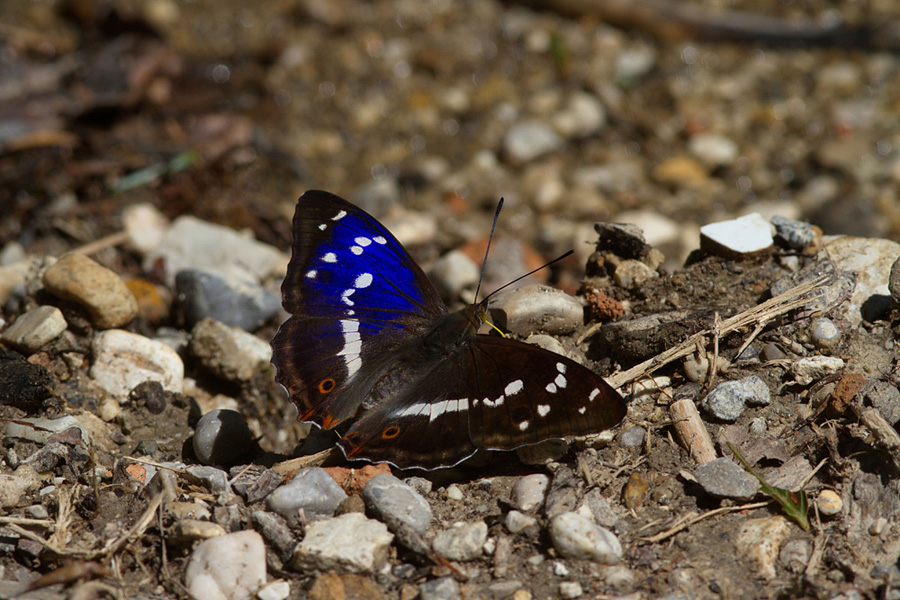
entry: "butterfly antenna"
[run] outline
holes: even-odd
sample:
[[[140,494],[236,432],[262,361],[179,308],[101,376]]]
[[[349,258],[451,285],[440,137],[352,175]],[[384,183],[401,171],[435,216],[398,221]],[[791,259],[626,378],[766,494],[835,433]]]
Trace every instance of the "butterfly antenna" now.
[[[494,295],[506,288],[531,275],[564,259],[575,252],[571,249],[554,259],[533,270],[518,277],[495,290],[485,297],[481,304],[486,304],[489,299]]]
[[[501,210],[505,199],[501,197],[496,208],[492,226],[489,237],[481,269],[478,283],[475,294],[475,298],[477,299],[483,279],[487,260],[489,255],[490,248],[499,216]]]

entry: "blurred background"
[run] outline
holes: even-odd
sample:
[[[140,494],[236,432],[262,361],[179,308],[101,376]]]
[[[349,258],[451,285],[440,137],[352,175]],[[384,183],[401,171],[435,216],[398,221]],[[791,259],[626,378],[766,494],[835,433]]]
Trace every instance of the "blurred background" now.
[[[696,244],[698,226],[754,211],[809,220],[828,233],[900,238],[900,59],[900,4],[890,0],[648,1],[569,0],[521,2],[428,0],[257,0],[35,0],[0,2],[0,251],[58,254],[119,231],[124,207],[149,202],[170,218],[185,214],[253,232],[258,238],[286,250],[290,242],[289,220],[297,197],[308,188],[324,188],[358,203],[389,225],[420,260],[428,261],[451,247],[482,247],[496,200],[506,198],[497,254],[532,263],[575,246],[583,266],[596,220],[639,223],[675,269]]]

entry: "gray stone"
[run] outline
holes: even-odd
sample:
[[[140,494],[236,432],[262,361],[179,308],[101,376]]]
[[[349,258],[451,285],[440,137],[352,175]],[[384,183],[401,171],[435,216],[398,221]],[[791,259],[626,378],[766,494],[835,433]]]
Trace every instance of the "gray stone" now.
[[[559,290],[546,286],[533,284],[524,286],[500,295],[491,305],[490,314],[492,321],[502,330],[523,336],[535,333],[545,333],[555,335],[567,335],[572,333],[584,323],[584,310],[582,304],[575,298]]]
[[[813,342],[819,350],[825,353],[831,353],[836,349],[841,340],[841,332],[832,320],[825,317],[814,319],[810,326],[810,335]]]
[[[188,476],[205,487],[211,492],[217,494],[224,492],[230,492],[230,486],[228,482],[228,476],[226,472],[220,469],[211,466],[191,465],[185,469]]]
[[[201,541],[192,553],[185,571],[185,584],[191,597],[197,600],[225,600],[250,599],[266,581],[266,564],[265,547],[262,537],[254,531],[241,531]]]
[[[817,231],[815,227],[808,223],[787,218],[779,215],[776,215],[771,218],[771,222],[775,227],[775,240],[781,245],[792,250],[801,251],[805,249],[812,248],[818,245],[821,237],[821,233]]]
[[[292,556],[297,543],[297,539],[286,521],[280,516],[271,512],[258,510],[251,513],[251,521],[254,529],[260,533],[274,550],[282,562],[287,562]]]
[[[265,289],[254,282],[240,279],[235,276],[210,270],[186,269],[178,273],[175,278],[176,296],[187,328],[191,327],[206,318],[212,318],[223,323],[249,331],[253,331],[277,314],[281,306],[280,295]]]
[[[804,571],[811,557],[812,548],[807,540],[799,539],[786,541],[779,553],[779,560],[790,572],[799,574]]]
[[[512,510],[507,513],[504,522],[505,526],[511,533],[516,534],[528,531],[537,531],[538,527],[538,522],[535,517],[525,514],[517,510]]]
[[[347,498],[347,494],[325,470],[319,467],[300,469],[289,482],[273,491],[265,501],[268,509],[283,516],[290,522],[315,520],[332,517],[339,504]]]
[[[571,600],[579,597],[584,593],[581,584],[576,581],[569,581],[567,582],[560,582],[559,587],[559,596],[565,600]]]
[[[44,305],[33,309],[19,316],[14,323],[3,332],[0,341],[27,352],[34,352],[60,335],[67,327],[67,323],[61,311],[57,307]]]
[[[526,121],[514,125],[506,134],[503,139],[503,152],[511,164],[517,165],[531,161],[543,155],[559,149],[564,144],[564,140],[548,124],[538,121]]]
[[[709,133],[693,135],[688,144],[688,150],[708,168],[714,168],[732,165],[737,158],[739,153],[738,144],[729,138],[719,134]]]
[[[425,582],[419,585],[419,600],[462,600],[462,594],[458,583],[451,577],[444,577],[434,580]]]
[[[621,559],[623,552],[620,542],[614,534],[605,528],[596,525],[584,517],[572,512],[563,512],[552,518],[550,522],[549,531],[552,543],[561,556],[566,558],[586,560],[602,564],[615,564]]]
[[[218,377],[232,381],[247,381],[266,367],[271,357],[271,348],[267,342],[239,328],[229,326],[213,319],[205,319],[195,325],[191,333],[190,351],[206,369]]]
[[[255,446],[252,434],[243,416],[236,411],[225,409],[216,409],[205,414],[198,421],[193,439],[193,448],[198,459],[205,465],[230,465],[251,452]]]
[[[742,500],[750,500],[757,494],[760,488],[760,482],[740,466],[727,457],[721,457],[699,466],[694,472],[697,481],[707,494],[720,498],[730,498]]]
[[[384,524],[367,518],[360,513],[352,512],[333,518],[312,522],[306,529],[305,536],[295,550],[292,563],[295,570],[300,572],[338,570],[356,573],[373,573],[381,570],[388,557],[388,553],[393,537]]]
[[[641,446],[644,442],[646,435],[646,431],[643,427],[637,426],[632,426],[622,431],[618,437],[619,443],[626,448],[636,448]]]
[[[276,248],[249,238],[227,227],[209,223],[191,216],[181,216],[175,220],[154,249],[148,253],[143,262],[145,271],[152,272],[157,264],[163,265],[167,285],[174,287],[175,274],[186,269],[214,269],[234,274],[239,277],[259,281],[283,274],[288,261],[287,257]]]
[[[178,354],[167,345],[127,331],[113,329],[97,333],[92,344],[93,363],[88,373],[99,385],[121,402],[126,401],[131,390],[145,381],[158,381],[166,391],[181,393],[183,389],[184,375],[184,364]]]
[[[231,484],[234,491],[245,499],[246,504],[252,504],[268,497],[272,492],[283,484],[283,476],[273,470],[257,465],[236,465],[230,470]]]
[[[403,482],[410,486],[417,492],[422,495],[430,493],[433,488],[433,482],[430,480],[422,477],[412,476],[403,479]]]
[[[437,554],[450,560],[461,561],[474,560],[482,555],[482,549],[487,538],[488,527],[482,520],[472,523],[459,523],[437,534],[432,543],[432,547]]]
[[[109,329],[123,326],[138,315],[138,306],[136,298],[117,274],[84,255],[78,254],[67,254],[45,270],[42,279],[45,289],[58,297],[77,303],[88,311],[93,324],[100,329]]]
[[[884,381],[874,381],[864,388],[863,399],[865,404],[873,406],[878,410],[888,423],[895,425],[900,421],[900,391],[893,385]]]
[[[550,482],[549,476],[542,474],[531,474],[520,478],[513,486],[510,496],[511,504],[519,510],[525,512],[529,512],[538,509],[544,502]]]
[[[582,91],[575,91],[567,96],[566,103],[564,107],[552,117],[552,125],[559,134],[567,139],[579,139],[593,135],[601,131],[606,123],[606,112],[602,103],[592,94]]]
[[[393,530],[402,526],[406,526],[422,536],[429,527],[432,517],[432,510],[427,501],[411,487],[399,479],[390,474],[379,474],[371,479],[363,490],[362,496],[367,506],[377,518],[385,523]]]
[[[445,298],[460,298],[462,293],[466,290],[474,291],[478,283],[481,271],[479,266],[461,250],[455,249],[443,255],[434,262],[428,272],[428,276],[440,294]]]
[[[712,416],[723,421],[732,422],[738,419],[743,412],[746,404],[750,404],[759,406],[768,405],[771,401],[770,391],[763,380],[757,376],[750,376],[741,380],[725,382],[715,387],[700,404]]]
[[[900,258],[892,264],[889,277],[889,291],[894,305],[900,305]]]

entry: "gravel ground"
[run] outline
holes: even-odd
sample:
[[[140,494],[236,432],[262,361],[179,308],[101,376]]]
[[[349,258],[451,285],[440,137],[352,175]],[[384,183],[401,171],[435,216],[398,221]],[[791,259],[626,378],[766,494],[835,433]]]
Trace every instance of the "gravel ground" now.
[[[169,1],[75,2],[0,5],[0,207],[0,414],[5,426],[0,467],[0,596],[28,598],[396,598],[761,597],[894,598],[898,595],[900,399],[895,368],[899,246],[898,59],[890,37],[872,36],[798,47],[763,33],[709,41],[716,11],[743,11],[798,23],[842,19],[875,32],[900,17],[894,2],[718,4],[696,5],[709,22],[662,31],[661,20],[605,16],[548,3],[420,2],[177,3]],[[494,288],[574,246],[576,254],[533,278],[562,292],[506,329],[578,359],[619,386],[630,407],[624,424],[598,436],[475,458],[459,467],[425,473],[346,463],[326,451],[333,442],[301,425],[268,366],[268,344],[282,318],[277,290],[291,249],[290,219],[299,194],[323,188],[356,202],[389,226],[456,309],[470,301],[496,201],[506,198],[486,276]],[[731,455],[729,442],[771,487],[808,492],[808,523],[787,517]],[[780,302],[732,327],[735,316],[818,276],[826,276],[793,307]],[[763,238],[699,228],[754,213]],[[540,328],[541,316],[576,301],[588,309],[552,332]],[[595,222],[634,222],[644,231],[644,243],[595,230]],[[629,370],[689,340],[675,361]],[[507,311],[539,295],[527,286]]]

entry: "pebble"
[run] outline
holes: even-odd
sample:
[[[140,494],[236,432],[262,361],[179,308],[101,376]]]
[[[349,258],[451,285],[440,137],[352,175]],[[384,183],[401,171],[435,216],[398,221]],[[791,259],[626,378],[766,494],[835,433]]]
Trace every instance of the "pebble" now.
[[[538,473],[524,476],[518,479],[512,488],[510,496],[510,501],[513,506],[520,511],[525,512],[530,512],[540,508],[540,506],[544,503],[550,482],[549,476]]]
[[[602,130],[606,123],[606,111],[602,103],[592,94],[582,91],[577,91],[568,95],[565,106],[551,118],[551,122],[556,132],[566,139],[579,139],[591,136]]]
[[[647,44],[643,44],[635,47],[622,48],[618,53],[614,62],[614,81],[625,87],[631,87],[637,84],[639,79],[652,71],[657,62],[657,49]]]
[[[524,336],[537,332],[553,335],[569,335],[582,326],[584,309],[582,305],[576,298],[554,288],[537,284],[532,284],[520,287],[510,292],[502,293],[492,304],[490,308],[491,319],[501,330]]]
[[[638,289],[644,284],[651,279],[657,278],[660,275],[643,262],[636,260],[624,260],[616,265],[613,278],[616,285],[622,288],[631,290]]]
[[[193,449],[199,461],[206,465],[230,465],[249,454],[253,451],[255,444],[254,440],[246,421],[241,413],[227,409],[216,409],[204,414],[197,423],[193,440]]]
[[[433,486],[433,482],[430,480],[423,477],[411,476],[403,479],[403,482],[410,486],[419,494],[424,495],[431,493]]]
[[[195,465],[191,465],[184,470],[188,476],[211,492],[217,494],[231,491],[227,473],[220,469],[211,466]]]
[[[265,501],[268,509],[284,517],[290,522],[309,521],[328,518],[333,516],[339,504],[348,497],[344,491],[326,471],[319,467],[301,468],[287,484],[281,486],[272,492]]]
[[[122,221],[125,231],[128,236],[128,242],[129,246],[143,256],[153,251],[161,242],[169,226],[169,221],[154,205],[147,203],[142,203],[126,206],[122,212]]]
[[[782,246],[795,251],[812,253],[816,251],[821,243],[822,233],[820,229],[808,223],[784,217],[779,215],[771,217],[771,222],[775,228],[775,241]]]
[[[12,475],[0,473],[0,508],[13,508],[19,505],[25,495],[40,486],[40,478],[36,470],[32,467],[28,465],[23,465],[18,467]]]
[[[58,434],[73,428],[79,429],[82,441],[89,445],[91,439],[88,429],[75,417],[68,415],[55,418],[21,418],[6,421],[6,437],[23,439],[43,444],[48,443],[51,436]]]
[[[251,513],[251,521],[254,529],[262,535],[283,563],[290,560],[297,543],[297,539],[286,521],[278,515],[267,511],[258,510]]]
[[[810,326],[810,336],[817,349],[825,353],[831,353],[836,349],[841,340],[841,332],[832,320],[825,317],[820,317],[813,320]]]
[[[650,483],[639,473],[636,472],[631,474],[622,491],[622,501],[626,508],[633,510],[642,506],[650,491]]]
[[[482,520],[471,523],[457,523],[436,535],[432,542],[432,547],[437,554],[449,560],[460,561],[464,562],[476,559],[482,555],[484,545],[487,538],[488,527]]]
[[[480,275],[480,267],[470,257],[460,250],[454,249],[437,259],[432,265],[428,272],[428,277],[442,297],[453,299],[460,298],[462,293],[466,290],[474,290],[478,283]]]
[[[504,521],[505,526],[511,533],[516,534],[528,531],[537,531],[538,526],[538,522],[535,517],[525,514],[517,510],[510,510],[507,514]]]
[[[137,301],[124,282],[117,274],[84,255],[76,254],[67,254],[45,270],[42,279],[45,289],[58,297],[77,303],[88,311],[92,322],[98,329],[109,329],[120,327],[131,321],[138,313]]]
[[[900,255],[900,244],[886,239],[873,239],[850,237],[843,237],[830,242],[826,247],[829,258],[840,271],[856,273],[855,284],[849,302],[846,302],[841,311],[852,327],[858,326],[862,319],[871,322],[884,316],[890,305],[890,293],[888,286],[892,266]]]
[[[569,581],[567,582],[560,582],[559,587],[559,593],[561,598],[568,600],[580,597],[584,592],[580,583],[576,581]]]
[[[44,305],[33,309],[19,316],[11,326],[6,329],[0,337],[0,341],[23,351],[30,353],[36,352],[43,346],[56,338],[66,330],[67,323],[61,311],[53,306]]]
[[[432,510],[428,502],[417,492],[411,487],[391,474],[381,474],[371,479],[364,489],[362,495],[367,507],[377,518],[385,523],[393,530],[406,525],[422,536],[427,530],[432,520]]]
[[[176,274],[184,269],[214,269],[234,274],[245,279],[259,281],[284,274],[289,258],[277,249],[240,234],[230,228],[209,223],[191,216],[182,216],[177,218],[167,230],[155,248],[146,255],[143,264],[145,272],[153,272],[156,265],[163,265],[166,283],[173,288]]]
[[[894,426],[900,421],[900,391],[891,383],[885,381],[875,380],[865,386],[863,396],[864,405],[870,405],[877,409],[885,419],[889,423]]]
[[[315,580],[307,595],[297,596],[306,600],[384,600],[384,597],[372,579],[364,576],[351,573],[332,573],[320,574]]]
[[[422,246],[434,242],[438,229],[436,216],[429,213],[402,209],[394,212],[382,219],[382,223],[397,239],[405,247]]]
[[[688,143],[688,149],[697,159],[707,167],[712,169],[732,165],[739,155],[738,144],[731,139],[723,135],[711,133],[703,133],[692,136]]]
[[[236,465],[229,471],[231,486],[236,493],[244,498],[247,504],[252,504],[268,497],[272,492],[283,484],[283,477],[273,470],[257,465]]]
[[[462,600],[462,594],[459,585],[456,580],[451,577],[444,577],[419,584],[419,600]]]
[[[643,444],[646,437],[646,430],[640,426],[632,426],[622,431],[618,436],[618,440],[621,446],[625,448],[638,448]]]
[[[729,259],[738,259],[744,257],[754,257],[770,251],[773,245],[772,225],[756,212],[733,220],[714,223],[701,227],[701,241],[700,246],[703,251]]]
[[[645,179],[641,164],[630,160],[623,160],[601,165],[594,165],[578,167],[572,172],[571,179],[574,185],[579,188],[590,189],[596,188],[605,192],[621,192],[641,184]]]
[[[566,353],[565,349],[558,339],[552,336],[541,334],[534,334],[529,336],[525,339],[525,343],[531,344],[552,352],[565,355]]]
[[[772,579],[775,575],[775,564],[781,545],[791,534],[793,528],[790,522],[781,515],[758,519],[751,519],[742,523],[735,543],[740,553],[750,559],[756,568],[757,573],[765,579]]]
[[[820,492],[816,500],[816,505],[820,513],[826,516],[833,516],[839,514],[843,507],[843,502],[840,496],[834,490],[825,489]]]
[[[182,393],[184,378],[184,365],[178,354],[167,345],[124,330],[111,329],[99,333],[95,336],[92,345],[93,363],[88,374],[102,387],[121,402],[126,401],[130,392],[139,384],[148,381],[157,381],[168,391]]]
[[[254,531],[240,531],[200,542],[192,553],[185,571],[185,584],[191,597],[197,600],[228,600],[249,599],[266,583],[266,564],[265,547],[262,537]]]
[[[552,543],[561,556],[568,558],[589,560],[601,564],[616,564],[621,558],[623,553],[621,545],[616,536],[608,530],[593,523],[584,517],[572,512],[563,512],[552,518],[549,527],[549,531]]]
[[[218,523],[190,518],[183,518],[178,520],[167,530],[166,541],[176,546],[187,546],[198,540],[206,540],[226,535],[227,531]]]
[[[218,377],[231,381],[248,381],[255,375],[261,372],[271,358],[271,348],[268,343],[245,331],[208,318],[201,321],[194,326],[191,332],[190,351],[206,369]]]
[[[0,306],[4,305],[15,295],[24,296],[26,282],[33,263],[31,260],[21,260],[23,261],[0,265]]]
[[[538,121],[525,121],[515,125],[507,132],[502,141],[503,153],[511,164],[518,165],[529,162],[541,156],[560,149],[565,142],[548,124]]]
[[[892,264],[889,277],[889,290],[893,304],[896,306],[900,306],[900,258]],[[2,274],[2,270],[0,270],[0,274]]]
[[[286,600],[290,595],[290,585],[288,581],[282,580],[276,580],[266,585],[257,592],[256,596],[257,600]]]
[[[719,498],[731,498],[741,500],[750,500],[755,497],[761,487],[759,481],[740,466],[727,457],[720,457],[697,467],[693,473],[698,483],[707,494]]]
[[[449,484],[445,489],[445,493],[448,499],[458,501],[462,500],[464,498],[464,494],[462,490],[455,484]]]
[[[255,330],[277,314],[281,307],[280,295],[265,289],[252,281],[243,280],[231,275],[210,270],[188,269],[179,272],[175,279],[176,296],[184,319],[185,325],[189,328],[206,318],[211,318],[230,326],[236,327],[249,331]]]
[[[802,385],[807,385],[820,380],[843,369],[845,363],[841,358],[822,356],[814,356],[799,359],[791,365],[791,370],[794,377],[797,382]]]
[[[708,413],[717,419],[728,422],[736,421],[743,413],[746,404],[761,406],[768,405],[771,401],[771,395],[768,387],[762,379],[754,375],[740,380],[725,382],[717,386],[702,400],[701,405]]]
[[[794,539],[786,542],[781,549],[779,555],[779,559],[784,566],[790,571],[794,573],[800,573],[804,571],[811,557],[812,550],[808,541],[801,539]]]
[[[373,573],[381,570],[387,559],[393,536],[384,524],[366,517],[360,513],[352,512],[337,517],[313,522],[307,526],[304,538],[296,547],[293,557],[293,566],[297,571],[304,572],[317,569],[322,571],[337,570],[355,573]]]
[[[709,175],[706,169],[698,162],[691,157],[683,156],[675,156],[664,160],[652,169],[651,176],[657,181],[663,184],[675,187],[697,188],[706,184],[709,180]]]

